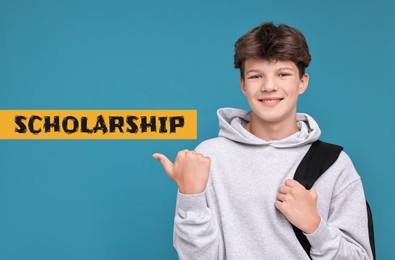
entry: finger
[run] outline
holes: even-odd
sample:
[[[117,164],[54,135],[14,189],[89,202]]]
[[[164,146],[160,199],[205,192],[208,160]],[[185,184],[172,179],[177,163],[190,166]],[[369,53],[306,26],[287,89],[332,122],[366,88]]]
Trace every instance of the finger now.
[[[162,165],[164,169],[168,176],[172,178],[173,174],[173,164],[165,155],[158,153],[154,153],[153,156],[153,158],[157,159]]]
[[[199,158],[204,157],[203,154],[197,152],[193,150],[191,150],[187,152],[187,156],[195,158]]]
[[[314,188],[311,188],[309,191],[310,196],[315,199],[319,196],[318,195]]]
[[[284,194],[280,194],[277,196],[277,200],[281,202],[284,202],[286,197]]]
[[[201,155],[203,156],[205,155],[195,150],[190,150],[190,152],[197,155]]]
[[[294,187],[303,186],[297,181],[292,179],[288,179],[285,181],[285,185],[289,187]]]
[[[284,194],[291,193],[289,192],[293,189],[291,187],[284,185],[280,187],[279,192],[279,193]]]
[[[283,204],[281,201],[277,200],[276,199],[275,203],[274,203],[276,208],[282,212],[282,208]]]
[[[175,161],[177,161],[177,158],[182,158],[188,155],[190,152],[188,149],[186,149],[178,151]]]

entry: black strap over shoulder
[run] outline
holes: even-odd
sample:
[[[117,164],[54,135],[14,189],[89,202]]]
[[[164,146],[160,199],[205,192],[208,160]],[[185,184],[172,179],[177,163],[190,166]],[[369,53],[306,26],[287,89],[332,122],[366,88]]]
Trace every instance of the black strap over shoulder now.
[[[367,209],[368,219],[368,223],[369,239],[374,260],[376,259],[376,255],[374,233],[373,218],[371,209],[369,204],[366,200]]]
[[[318,140],[313,143],[303,159],[302,160],[297,169],[294,176],[294,179],[303,185],[306,189],[310,190],[318,178],[337,160],[343,148],[343,147]],[[293,225],[294,232],[307,254],[310,258],[310,250],[311,246],[309,242],[306,237],[301,230],[294,226]]]
[[[303,159],[299,165],[295,173],[294,178],[296,180],[300,183],[307,189],[311,189],[316,180],[337,160],[343,147],[336,145],[323,142],[318,140],[313,143]]]

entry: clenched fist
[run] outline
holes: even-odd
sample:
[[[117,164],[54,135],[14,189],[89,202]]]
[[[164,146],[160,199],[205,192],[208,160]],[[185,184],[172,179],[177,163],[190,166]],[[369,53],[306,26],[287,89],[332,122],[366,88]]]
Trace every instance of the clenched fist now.
[[[180,193],[187,194],[195,194],[203,192],[205,190],[208,180],[210,168],[211,159],[197,152],[185,150],[178,152],[174,165],[165,155],[157,153],[153,154],[153,157],[159,160],[168,176],[175,181],[178,186]]]

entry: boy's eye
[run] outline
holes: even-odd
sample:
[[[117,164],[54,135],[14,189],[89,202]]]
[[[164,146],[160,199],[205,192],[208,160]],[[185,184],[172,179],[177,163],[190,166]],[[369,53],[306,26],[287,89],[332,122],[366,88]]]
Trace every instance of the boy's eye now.
[[[247,78],[252,79],[257,79],[262,77],[259,75],[252,75]]]
[[[284,73],[279,73],[279,77],[281,78],[282,77],[286,77],[292,75],[289,73],[282,72]]]

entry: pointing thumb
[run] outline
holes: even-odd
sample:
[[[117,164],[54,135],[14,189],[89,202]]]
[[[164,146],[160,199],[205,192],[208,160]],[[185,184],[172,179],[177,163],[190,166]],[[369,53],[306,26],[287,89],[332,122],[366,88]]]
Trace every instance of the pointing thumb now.
[[[173,172],[173,164],[165,155],[158,153],[154,153],[153,156],[153,158],[157,159],[162,165],[164,169],[168,176],[172,178]]]

